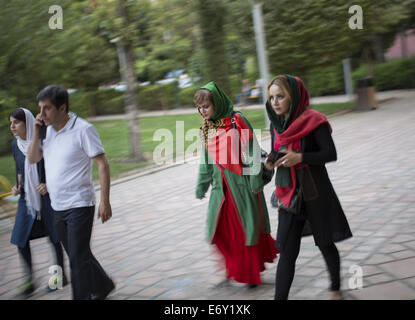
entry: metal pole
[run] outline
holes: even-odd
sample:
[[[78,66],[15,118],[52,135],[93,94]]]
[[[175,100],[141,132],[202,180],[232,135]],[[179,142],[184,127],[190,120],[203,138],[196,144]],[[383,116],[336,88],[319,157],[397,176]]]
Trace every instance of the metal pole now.
[[[345,87],[345,92],[348,97],[351,98],[353,97],[352,81],[351,70],[350,58],[348,58],[342,60],[343,64],[344,79]]]
[[[250,0],[253,4],[253,12],[252,10],[254,26],[256,43],[257,54],[260,72],[261,82],[262,100],[265,105],[267,98],[266,92],[268,82],[269,80],[268,63],[266,51],[266,46],[263,28],[262,9],[262,2],[255,0]],[[270,123],[265,109],[264,107],[264,112],[266,129],[269,129]]]

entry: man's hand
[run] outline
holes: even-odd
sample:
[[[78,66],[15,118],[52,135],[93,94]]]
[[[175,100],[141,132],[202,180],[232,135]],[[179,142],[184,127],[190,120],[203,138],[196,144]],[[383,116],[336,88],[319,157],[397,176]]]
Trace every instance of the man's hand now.
[[[43,124],[43,120],[41,115],[40,113],[35,117],[34,128],[34,134],[37,138],[39,135],[40,128]]]
[[[112,210],[109,201],[100,201],[99,207],[98,210],[98,219],[101,218],[102,223],[104,223],[109,220],[112,216]]]
[[[40,143],[39,136],[40,128],[42,125],[42,118],[41,114],[38,114],[35,119],[34,126],[34,131],[33,138],[28,151],[27,157],[30,163],[37,163],[41,160],[43,156],[43,152],[41,148]]]
[[[101,218],[103,224],[104,223],[109,220],[112,216],[112,211],[110,203],[110,174],[109,165],[107,160],[104,154],[102,154],[92,158],[94,162],[98,167],[98,173],[100,181],[101,191],[100,203],[98,209],[98,219]]]

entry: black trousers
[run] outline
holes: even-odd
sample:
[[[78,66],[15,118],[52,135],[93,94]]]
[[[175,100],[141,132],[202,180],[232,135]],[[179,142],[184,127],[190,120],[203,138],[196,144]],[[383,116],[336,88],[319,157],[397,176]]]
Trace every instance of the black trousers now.
[[[74,300],[87,300],[91,299],[92,295],[98,295],[106,290],[112,283],[112,282],[92,253],[90,247],[90,242],[94,216],[95,206],[89,207],[76,208],[63,211],[55,211],[55,228],[60,239],[68,255],[70,263],[72,291]]]
[[[299,253],[302,233],[306,220],[302,219],[292,219],[289,229],[286,242],[280,253],[280,255],[276,275],[275,300],[284,300],[288,299],[290,288],[294,277],[296,260]],[[331,284],[330,291],[336,291],[340,290],[340,259],[338,251],[334,243],[327,246],[318,246],[323,255],[331,278]]]

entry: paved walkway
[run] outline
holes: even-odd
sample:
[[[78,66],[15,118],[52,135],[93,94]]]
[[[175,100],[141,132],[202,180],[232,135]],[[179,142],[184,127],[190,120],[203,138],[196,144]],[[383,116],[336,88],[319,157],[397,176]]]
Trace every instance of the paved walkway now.
[[[337,245],[341,255],[342,275],[342,285],[346,299],[415,299],[415,107],[415,92],[407,92],[398,99],[383,103],[374,111],[348,113],[330,119],[338,154],[338,161],[327,165],[332,182],[348,218],[354,237]],[[218,258],[204,239],[206,214],[208,201],[193,198],[198,167],[196,163],[185,164],[115,183],[110,191],[114,217],[103,226],[97,219],[94,226],[92,245],[94,254],[117,283],[117,289],[110,295],[110,299],[273,299],[276,266],[278,261],[267,265],[267,269],[262,275],[264,284],[253,290],[234,283],[224,288],[215,288],[214,284],[222,280],[223,272],[218,266]],[[327,296],[328,278],[323,259],[311,236],[303,239],[295,276],[290,295],[290,299],[323,299]],[[0,299],[12,299],[17,293],[16,286],[22,282],[22,270],[15,246],[10,244],[10,230],[0,232]],[[45,238],[31,242],[35,276],[38,288],[31,299],[71,299],[71,291],[68,286],[57,292],[46,294],[44,289],[50,276],[48,270],[53,258],[50,244]],[[362,289],[351,289],[360,282],[351,277],[359,274],[349,267],[354,265],[361,267],[363,272]],[[269,207],[273,234],[278,224],[276,210]],[[272,191],[272,183],[264,189],[268,200]],[[269,139],[263,142],[264,148],[269,148]]]

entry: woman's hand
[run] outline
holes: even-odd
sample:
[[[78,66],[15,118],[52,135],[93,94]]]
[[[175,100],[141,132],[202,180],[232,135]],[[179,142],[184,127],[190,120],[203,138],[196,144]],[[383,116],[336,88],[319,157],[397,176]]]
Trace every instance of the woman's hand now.
[[[21,187],[20,185],[18,186],[13,186],[11,191],[13,196],[16,196],[20,194],[21,192]]]
[[[273,170],[275,166],[275,163],[273,163],[269,161],[268,160],[269,155],[267,154],[266,156],[267,158],[265,162],[264,163],[265,168],[269,170]]]
[[[39,184],[36,188],[39,193],[43,196],[48,193],[48,191],[46,185],[47,184]]]
[[[282,166],[287,167],[291,167],[297,165],[297,164],[302,162],[302,153],[291,151],[285,150],[279,151],[287,154],[281,158],[275,163],[275,167],[279,167]]]

